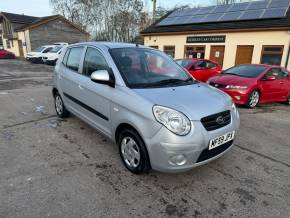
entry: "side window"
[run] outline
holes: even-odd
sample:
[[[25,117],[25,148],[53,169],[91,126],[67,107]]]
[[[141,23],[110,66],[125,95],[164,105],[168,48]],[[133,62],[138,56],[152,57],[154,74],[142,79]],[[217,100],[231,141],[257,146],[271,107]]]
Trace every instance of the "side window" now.
[[[66,66],[70,69],[77,72],[79,68],[79,63],[80,65],[81,58],[83,51],[83,47],[74,47],[76,48],[71,48],[68,56]]]
[[[105,59],[101,53],[97,50],[93,48],[88,47],[86,53],[83,66],[83,74],[90,77],[90,76],[94,71],[101,70],[108,70],[109,67],[108,66]]]
[[[206,67],[206,62],[204,61],[199,61],[193,65],[201,68],[201,69],[205,69]]]
[[[206,69],[212,69],[216,68],[216,64],[212,63],[213,62],[206,61]]]
[[[282,79],[287,77],[287,75],[282,69],[278,68],[273,68],[266,74],[266,78],[268,76],[273,76],[277,79]]]
[[[65,66],[66,65],[69,53],[70,53],[70,49],[67,49],[64,57],[62,62]]]

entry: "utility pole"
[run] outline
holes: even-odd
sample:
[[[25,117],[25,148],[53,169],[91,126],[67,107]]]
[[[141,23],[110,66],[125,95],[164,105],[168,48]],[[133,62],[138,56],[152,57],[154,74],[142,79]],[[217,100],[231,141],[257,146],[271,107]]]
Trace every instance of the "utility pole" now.
[[[156,17],[156,8],[157,0],[152,0],[153,4],[153,21],[155,21]]]

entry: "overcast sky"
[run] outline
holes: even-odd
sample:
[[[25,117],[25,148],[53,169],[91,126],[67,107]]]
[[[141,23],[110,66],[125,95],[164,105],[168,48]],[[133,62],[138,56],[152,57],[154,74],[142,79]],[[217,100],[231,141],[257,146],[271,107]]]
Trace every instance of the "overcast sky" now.
[[[47,16],[52,14],[52,10],[49,5],[49,0],[0,0],[0,11],[23,14],[34,16]],[[177,4],[188,4],[197,5],[195,4],[207,5],[213,2],[213,0],[157,0],[158,5],[161,6],[165,7],[169,7],[173,6]],[[146,8],[151,9],[151,0],[145,0],[147,1]]]

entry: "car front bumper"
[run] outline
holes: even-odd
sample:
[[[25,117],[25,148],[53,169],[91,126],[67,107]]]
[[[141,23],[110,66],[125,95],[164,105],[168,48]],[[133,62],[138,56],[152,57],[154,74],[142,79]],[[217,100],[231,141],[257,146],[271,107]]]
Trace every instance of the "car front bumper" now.
[[[210,140],[214,139],[227,133],[234,131],[236,134],[240,124],[238,111],[234,108],[231,112],[231,123],[228,125],[212,131],[207,131],[200,121],[191,121],[193,127],[190,133],[185,136],[178,136],[171,132],[163,126],[154,137],[150,139],[144,139],[147,146],[148,152],[150,157],[150,161],[152,169],[163,172],[182,172],[207,163],[221,156],[231,148],[233,144],[233,140],[210,150],[208,149]],[[172,163],[172,159],[177,157],[182,157],[186,160],[183,164],[179,165]]]
[[[229,89],[221,88],[219,89],[231,96],[235,104],[243,105],[247,104],[249,95],[249,90],[247,89]]]

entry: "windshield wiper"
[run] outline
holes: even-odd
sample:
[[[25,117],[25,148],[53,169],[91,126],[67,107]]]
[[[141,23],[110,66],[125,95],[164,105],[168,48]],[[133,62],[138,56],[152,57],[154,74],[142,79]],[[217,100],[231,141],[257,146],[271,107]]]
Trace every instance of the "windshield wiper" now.
[[[185,80],[177,79],[169,79],[158,81],[153,83],[149,83],[148,86],[152,87],[166,85],[171,85],[184,84],[190,82],[188,81],[193,81],[193,79],[191,78],[189,78]]]

